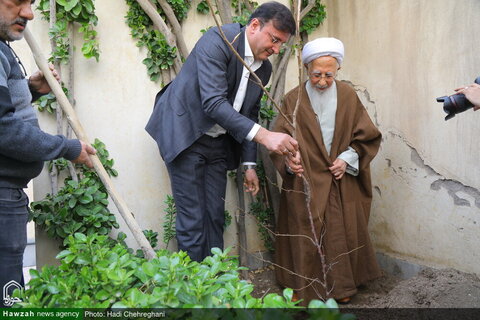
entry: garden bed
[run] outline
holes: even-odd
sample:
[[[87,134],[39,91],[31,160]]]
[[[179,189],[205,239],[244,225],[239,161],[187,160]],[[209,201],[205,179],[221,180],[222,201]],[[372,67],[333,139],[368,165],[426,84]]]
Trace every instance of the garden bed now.
[[[480,308],[480,280],[478,276],[461,272],[453,269],[439,269],[426,268],[410,279],[402,279],[389,275],[384,272],[383,276],[359,288],[359,292],[354,296],[349,304],[339,306],[343,308]],[[256,271],[249,271],[249,277],[255,287],[252,296],[261,297],[269,293],[280,293],[281,289],[276,282],[273,267],[267,267]]]

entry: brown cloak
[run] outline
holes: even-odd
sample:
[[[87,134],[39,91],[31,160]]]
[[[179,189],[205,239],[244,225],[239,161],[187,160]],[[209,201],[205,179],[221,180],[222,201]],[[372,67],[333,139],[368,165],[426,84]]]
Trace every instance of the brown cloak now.
[[[371,177],[369,165],[379,149],[381,134],[372,122],[354,90],[346,83],[337,81],[337,106],[334,135],[329,156],[324,145],[320,127],[310,103],[308,95],[303,84],[297,119],[296,139],[299,143],[304,169],[304,174],[310,183],[311,193],[311,211],[317,237],[321,241],[325,253],[327,264],[330,268],[327,272],[327,291],[331,291],[327,296],[321,282],[325,283],[322,265],[318,249],[310,240],[314,238],[306,205],[303,180],[297,176],[286,174],[283,156],[272,154],[272,159],[283,180],[280,208],[277,224],[276,253],[276,262],[280,267],[275,268],[277,279],[281,285],[294,289],[305,306],[312,299],[328,298],[332,297],[338,299],[354,295],[358,286],[381,275],[368,233],[368,222],[372,197]],[[359,154],[359,175],[355,176],[345,173],[341,180],[335,180],[328,169],[339,155],[350,146]],[[299,86],[289,92],[285,97],[282,109],[291,120],[298,96]],[[293,128],[279,115],[273,131],[289,133],[293,135]]]

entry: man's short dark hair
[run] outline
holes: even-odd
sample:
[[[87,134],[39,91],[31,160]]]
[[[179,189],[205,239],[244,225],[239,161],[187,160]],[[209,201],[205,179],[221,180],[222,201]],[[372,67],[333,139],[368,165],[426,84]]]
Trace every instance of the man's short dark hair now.
[[[248,24],[252,21],[252,19],[256,18],[263,24],[267,23],[271,20],[273,25],[277,30],[290,33],[291,35],[295,34],[296,28],[296,24],[292,14],[290,10],[284,5],[275,1],[270,1],[272,2],[267,2],[259,6],[251,15],[249,19]]]

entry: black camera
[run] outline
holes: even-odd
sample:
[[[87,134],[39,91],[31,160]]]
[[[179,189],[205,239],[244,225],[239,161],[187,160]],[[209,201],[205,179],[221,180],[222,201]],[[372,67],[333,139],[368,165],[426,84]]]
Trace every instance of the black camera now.
[[[466,98],[464,94],[459,93],[454,95],[438,97],[436,100],[441,103],[443,102],[443,109],[447,114],[444,120],[448,120],[452,118],[457,114],[465,111],[473,107],[473,104]],[[480,85],[480,77],[477,77],[474,82]]]

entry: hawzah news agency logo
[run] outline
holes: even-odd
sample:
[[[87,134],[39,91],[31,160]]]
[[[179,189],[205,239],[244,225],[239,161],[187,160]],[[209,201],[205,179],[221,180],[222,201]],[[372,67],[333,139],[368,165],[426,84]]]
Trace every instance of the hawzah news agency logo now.
[[[12,292],[16,289],[22,290],[22,286],[17,282],[13,280],[12,280],[10,281],[4,285],[3,290],[3,297],[4,305],[9,307],[16,303],[21,301],[19,298],[10,296],[9,291]]]

